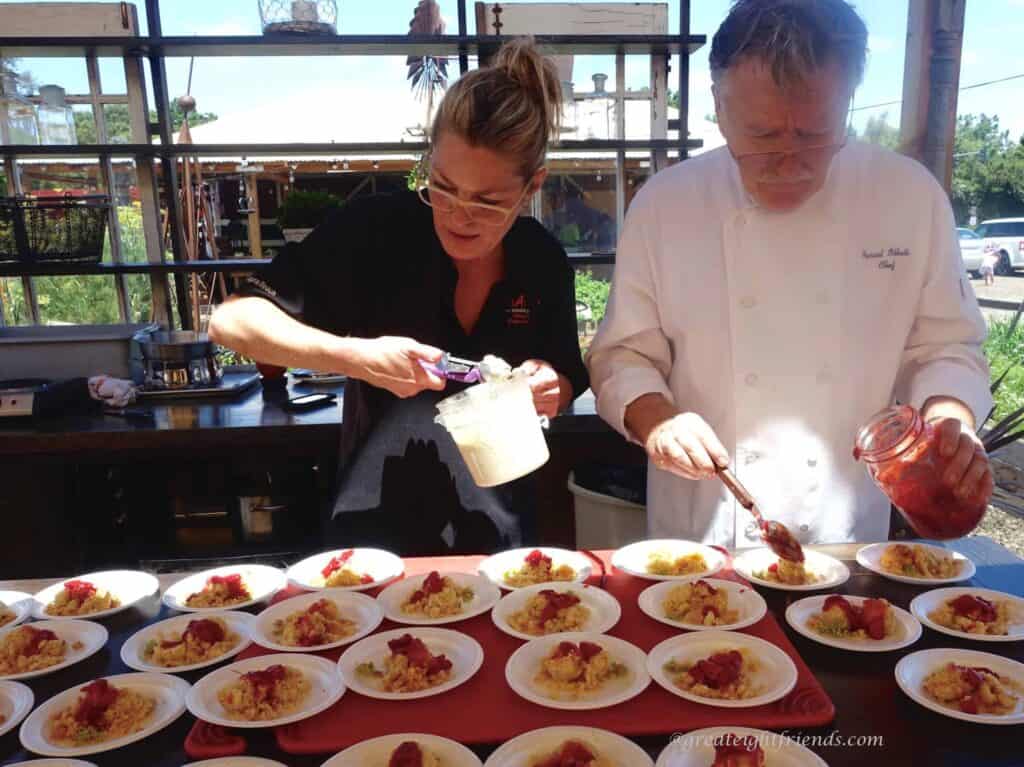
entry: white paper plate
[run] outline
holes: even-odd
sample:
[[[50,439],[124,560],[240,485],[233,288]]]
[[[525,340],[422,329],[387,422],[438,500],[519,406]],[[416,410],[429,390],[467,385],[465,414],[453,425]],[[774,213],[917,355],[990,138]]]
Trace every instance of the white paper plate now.
[[[930,590],[919,595],[910,602],[910,610],[923,624],[936,631],[963,639],[984,642],[1011,642],[1024,640],[1024,599],[1011,594],[983,588],[958,587]],[[990,601],[1002,600],[1010,602],[1010,622],[1007,635],[989,635],[971,634],[946,627],[938,624],[929,618],[928,614],[940,607],[945,602],[965,594],[982,597]]]
[[[559,592],[572,591],[590,612],[589,617],[580,630],[586,633],[603,634],[615,626],[621,617],[621,607],[617,599],[606,591],[595,586],[576,583],[541,584],[512,591],[500,600],[492,612],[492,619],[496,626],[506,633],[517,638],[531,641],[539,637],[518,631],[509,625],[510,616],[524,608],[531,598],[540,591],[550,589]]]
[[[653,761],[642,748],[619,735],[602,729],[578,726],[559,726],[533,730],[506,742],[489,756],[484,767],[522,767],[531,763],[532,758],[557,750],[565,741],[576,740],[590,746],[610,764],[632,767],[653,767]]]
[[[1017,691],[1018,703],[1015,711],[1008,715],[970,714],[949,708],[931,699],[923,690],[923,682],[926,677],[949,662],[962,665],[987,667],[996,673],[1013,679],[1019,687],[1024,687],[1024,664],[992,654],[978,651],[947,648],[937,648],[914,652],[901,659],[895,667],[895,678],[901,689],[915,702],[938,713],[957,719],[981,724],[1008,725],[1024,723],[1024,697]]]
[[[54,758],[45,758],[41,759],[14,763],[8,767],[97,767],[92,763],[76,759]]]
[[[3,718],[3,722],[0,726],[0,737],[17,727],[30,712],[35,702],[34,694],[30,688],[18,682],[10,681],[0,681],[0,714]]]
[[[283,600],[261,612],[256,618],[253,628],[253,639],[262,646],[281,652],[317,652],[353,643],[372,633],[380,624],[383,617],[379,606],[375,600],[365,595],[342,589],[327,589],[310,594],[305,594]],[[356,632],[352,635],[335,642],[313,647],[297,647],[281,644],[273,640],[273,629],[275,620],[284,619],[296,612],[302,611],[321,599],[327,599],[336,605],[343,617],[356,623]]]
[[[404,742],[414,741],[438,757],[444,767],[483,767],[480,759],[466,747],[452,740],[434,735],[417,733],[403,733],[379,737],[364,741],[337,754],[324,763],[321,767],[364,767],[380,765],[384,767],[388,764],[392,751]]]
[[[6,629],[18,625],[23,622],[31,615],[33,606],[33,597],[29,594],[23,592],[13,591],[0,591],[0,603],[6,606],[6,609],[15,615],[13,621],[6,623],[0,629]],[[0,613],[5,611],[0,607]]]
[[[67,643],[64,662],[39,670],[9,675],[0,674],[0,678],[11,680],[34,678],[52,673],[68,667],[93,655],[105,646],[109,636],[108,630],[101,624],[83,620],[48,620],[29,624],[33,629],[50,630]],[[16,627],[0,630],[1,639]],[[81,641],[82,647],[76,650],[71,645]]]
[[[881,567],[881,559],[884,549],[896,542],[882,542],[869,545],[859,549],[856,555],[856,561],[863,567],[884,577],[900,582],[918,585],[936,585],[960,582],[972,578],[976,573],[976,567],[972,560],[958,552],[928,544],[916,543],[907,543],[906,545],[923,547],[930,550],[939,556],[965,562],[959,575],[951,578],[922,578],[902,575],[888,572]]]
[[[565,710],[586,710],[610,707],[631,699],[645,690],[651,681],[646,666],[644,652],[634,645],[621,639],[602,634],[575,632],[537,638],[525,644],[512,654],[506,665],[506,680],[515,693],[529,701],[546,707]],[[626,678],[612,680],[596,692],[574,700],[553,698],[533,681],[541,668],[542,663],[559,643],[564,641],[578,643],[582,641],[591,642],[600,646],[608,652],[613,661],[625,664],[630,672]]]
[[[348,561],[346,566],[361,574],[365,573],[373,578],[373,582],[349,587],[333,587],[351,591],[363,591],[373,589],[399,578],[404,572],[404,564],[401,559],[391,552],[370,548],[358,548],[346,550],[342,549],[321,553],[305,559],[291,566],[286,573],[290,582],[304,589],[311,590],[321,590],[325,588],[322,571],[334,556],[338,556],[347,551],[353,551],[353,555]]]
[[[153,698],[156,704],[147,724],[142,730],[114,740],[78,747],[65,747],[51,744],[44,734],[45,726],[53,714],[74,704],[78,699],[84,684],[70,688],[48,700],[34,711],[25,721],[20,730],[20,742],[25,749],[44,756],[65,757],[82,756],[110,751],[141,740],[165,728],[178,719],[185,710],[185,698],[189,691],[190,684],[180,678],[165,674],[131,673],[106,677],[109,683],[119,688],[128,689]]]
[[[273,760],[256,757],[246,756],[230,756],[190,763],[182,767],[288,767],[282,763]]]
[[[825,645],[845,650],[860,652],[885,652],[900,649],[912,645],[920,638],[922,631],[921,625],[915,617],[905,610],[890,604],[890,608],[896,617],[897,629],[895,635],[880,640],[866,639],[846,639],[822,635],[807,626],[808,619],[821,612],[828,595],[817,595],[802,599],[789,605],[785,614],[786,620],[795,631],[807,638]],[[855,606],[861,606],[866,598],[858,596],[844,595],[845,599]]]
[[[753,572],[764,570],[773,563],[777,562],[778,558],[771,550],[765,547],[746,551],[736,556],[733,563],[734,570],[753,584],[782,590],[797,591],[811,591],[832,589],[846,582],[850,576],[849,568],[841,561],[825,554],[804,548],[805,560],[805,568],[810,572],[825,578],[813,584],[803,585],[791,585],[754,577]]]
[[[33,598],[32,616],[40,620],[59,620],[82,619],[91,620],[115,614],[128,609],[143,599],[159,591],[159,583],[156,577],[146,572],[126,570],[96,572],[65,579],[37,593]],[[108,591],[121,601],[121,606],[80,616],[54,616],[46,613],[45,608],[63,588],[63,584],[71,580],[81,580],[89,582],[101,590]]]
[[[252,657],[213,671],[202,678],[189,691],[186,702],[189,711],[197,718],[210,723],[232,728],[265,728],[288,724],[307,719],[328,708],[340,699],[347,689],[334,664],[328,660],[314,655],[292,654],[275,654]],[[276,664],[290,666],[302,672],[310,683],[311,688],[298,710],[274,720],[252,722],[230,719],[218,699],[219,691],[236,680],[242,674],[263,669]]]
[[[655,620],[677,628],[700,631],[712,630],[727,631],[737,630],[755,624],[763,618],[767,611],[767,603],[752,587],[729,580],[713,579],[704,579],[715,588],[727,591],[729,608],[739,612],[738,620],[734,623],[712,626],[682,622],[666,616],[663,604],[671,591],[681,585],[677,581],[667,581],[650,586],[639,595],[638,605],[644,613]]]
[[[658,539],[637,542],[621,548],[614,553],[611,561],[615,568],[638,577],[658,581],[674,581],[678,582],[693,581],[711,576],[720,571],[726,564],[726,556],[720,551],[707,545],[691,541],[674,539]],[[709,568],[704,572],[685,575],[658,575],[647,572],[647,568],[650,554],[664,552],[674,558],[695,553],[702,554]]]
[[[593,573],[592,561],[582,553],[559,548],[539,547],[514,549],[490,556],[479,564],[478,572],[504,590],[513,590],[524,587],[514,587],[504,582],[504,574],[511,570],[517,570],[522,566],[527,555],[536,550],[552,559],[552,567],[556,568],[564,564],[570,566],[577,573],[573,581],[554,581],[558,583],[583,582]]]
[[[391,584],[378,595],[377,600],[385,616],[393,622],[409,625],[439,625],[463,621],[484,613],[491,609],[501,597],[501,592],[490,580],[480,575],[451,572],[440,572],[441,577],[450,577],[459,588],[472,588],[474,593],[473,599],[463,607],[463,611],[456,615],[434,619],[407,614],[402,611],[401,606],[413,592],[420,588],[426,576],[422,575],[412,576]]]
[[[250,564],[241,564],[234,566],[225,566],[193,574],[180,580],[167,589],[163,595],[163,603],[171,609],[183,612],[208,613],[236,610],[267,601],[286,585],[286,580],[283,571],[270,566]],[[223,576],[240,574],[253,599],[224,607],[198,608],[188,607],[185,603],[191,595],[202,590],[210,576],[216,575]]]
[[[224,621],[229,630],[239,635],[240,641],[226,653],[215,658],[200,663],[170,668],[148,663],[143,656],[144,648],[150,639],[157,639],[159,634],[179,634],[186,629],[190,621],[197,620],[197,616],[190,614],[177,616],[145,627],[130,637],[122,645],[120,656],[125,665],[138,671],[158,673],[182,673],[212,666],[234,657],[251,644],[251,636],[254,617],[245,612],[224,612],[203,614],[202,618],[209,619],[218,618]]]
[[[735,632],[709,631],[676,636],[662,642],[653,648],[647,658],[647,668],[655,682],[670,692],[688,700],[707,705],[729,708],[746,708],[770,703],[787,695],[796,684],[798,676],[797,668],[791,658],[775,645],[757,637]],[[758,661],[760,668],[755,674],[756,682],[764,687],[764,692],[756,697],[743,700],[726,700],[706,698],[681,689],[663,668],[664,664],[670,660],[696,662],[718,652],[747,648]]]
[[[827,763],[807,748],[782,734],[744,727],[715,727],[693,731],[680,736],[661,752],[655,767],[707,767],[714,761],[715,751],[713,746],[715,739],[725,735],[756,736],[766,757],[766,763],[772,767],[827,767]]]
[[[440,695],[468,681],[481,668],[484,658],[484,651],[480,644],[470,636],[453,630],[430,627],[406,628],[384,632],[367,637],[346,650],[338,660],[338,667],[350,689],[365,696],[386,700],[410,700]],[[433,655],[445,655],[452,664],[452,672],[448,682],[422,691],[403,693],[382,691],[366,682],[355,670],[363,662],[373,662],[379,669],[390,654],[387,643],[408,633],[423,641]]]

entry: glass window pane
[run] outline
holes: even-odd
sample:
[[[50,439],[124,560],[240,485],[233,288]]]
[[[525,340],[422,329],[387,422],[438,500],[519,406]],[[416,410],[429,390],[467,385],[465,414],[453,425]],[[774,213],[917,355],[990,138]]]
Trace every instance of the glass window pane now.
[[[123,59],[117,58],[98,58],[102,93],[108,95],[121,95],[127,92],[125,72]]]
[[[77,144],[93,144],[98,143],[96,124],[92,108],[86,105],[75,105],[72,107],[74,120]]]
[[[41,324],[109,324],[121,322],[113,277],[104,275],[78,275],[74,276],[58,276],[36,277],[34,282],[38,300]]]
[[[25,194],[47,196],[70,194],[74,196],[102,193],[100,170],[98,162],[94,160],[69,159],[64,160],[44,159],[37,160],[31,159],[19,160],[22,188]]]
[[[616,161],[614,155],[604,154],[570,155],[566,153],[555,153],[548,159],[549,174],[542,191],[541,208],[541,221],[559,240],[569,253],[608,252],[614,250],[617,237],[615,179]]]
[[[10,326],[31,324],[31,320],[25,300],[22,282],[20,277],[10,277],[8,278],[0,278],[0,304],[2,308],[4,323]]]
[[[605,313],[610,290],[613,267],[609,265],[577,266],[575,273],[576,307],[578,333],[581,347],[584,353],[589,346]]]
[[[149,275],[134,274],[125,276],[126,286],[128,295],[130,311],[129,322],[148,322],[152,320],[152,287]]]

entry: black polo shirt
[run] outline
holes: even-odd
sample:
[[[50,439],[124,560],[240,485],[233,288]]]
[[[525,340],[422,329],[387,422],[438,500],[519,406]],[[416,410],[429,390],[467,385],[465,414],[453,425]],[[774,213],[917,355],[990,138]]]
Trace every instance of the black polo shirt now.
[[[431,210],[412,192],[392,195],[361,198],[346,204],[298,245],[289,245],[261,274],[248,278],[241,293],[264,297],[307,324],[338,335],[370,338],[388,335],[409,337],[460,357],[479,360],[486,354],[496,354],[515,366],[530,358],[544,359],[569,379],[576,397],[590,385],[578,343],[573,272],[562,245],[533,218],[519,217],[504,239],[505,277],[494,285],[471,334],[464,333],[453,308],[457,272],[435,233]],[[392,395],[376,390],[369,397],[372,412],[384,404]]]

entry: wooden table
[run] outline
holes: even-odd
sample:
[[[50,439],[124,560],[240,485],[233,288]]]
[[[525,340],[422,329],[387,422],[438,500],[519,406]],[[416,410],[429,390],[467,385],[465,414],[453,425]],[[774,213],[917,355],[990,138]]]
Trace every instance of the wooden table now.
[[[785,607],[804,594],[761,589],[773,614],[836,704],[837,718],[831,727],[785,734],[820,739],[807,744],[833,767],[912,765],[923,767],[1020,767],[1024,762],[1024,726],[998,727],[974,725],[938,715],[914,703],[899,690],[892,675],[895,664],[904,654],[929,647],[969,647],[1024,661],[1024,643],[992,644],[962,641],[924,629],[924,635],[915,645],[902,651],[880,654],[849,654],[809,641],[791,630],[784,620]],[[105,621],[111,635],[107,648],[88,660],[63,671],[29,681],[39,703],[65,689],[100,676],[128,672],[118,656],[122,642],[144,624],[168,616],[155,596],[133,609]],[[186,713],[176,724],[140,743],[112,752],[87,758],[100,767],[151,765],[155,767],[179,767],[189,761],[181,747],[194,719]],[[953,542],[948,546],[972,557],[979,569],[971,584],[1024,595],[1024,561],[988,538],[977,537]],[[859,544],[813,547],[848,562],[853,575],[838,593],[883,596],[904,609],[922,589],[884,579],[859,567],[853,560]],[[248,734],[251,754],[279,760],[295,767],[313,767],[327,758],[290,756],[279,752],[270,733]],[[16,731],[0,738],[0,765],[32,757],[21,751]],[[52,583],[53,579],[0,582],[0,589],[14,589],[32,593]],[[666,744],[665,738],[640,741],[655,756]],[[179,578],[181,574],[159,575],[162,590]],[[203,672],[182,675],[193,683]],[[860,738],[862,745],[840,746]]]

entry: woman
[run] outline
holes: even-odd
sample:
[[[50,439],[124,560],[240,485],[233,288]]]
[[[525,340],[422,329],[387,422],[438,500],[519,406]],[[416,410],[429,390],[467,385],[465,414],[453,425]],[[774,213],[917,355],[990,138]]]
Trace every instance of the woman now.
[[[563,248],[535,219],[517,216],[521,208],[544,184],[547,142],[558,135],[561,97],[557,72],[528,39],[503,45],[490,66],[466,74],[445,94],[432,127],[428,182],[422,191],[349,202],[297,246],[291,246],[213,315],[209,333],[215,341],[263,362],[346,374],[340,488],[334,509],[339,535],[349,545],[371,542],[412,553],[499,548],[531,538],[527,482],[519,481],[494,491],[475,487],[452,441],[433,421],[435,403],[456,389],[423,366],[440,360],[443,352],[474,360],[492,353],[526,370],[538,415],[555,416],[589,385],[577,338],[573,273]]]

